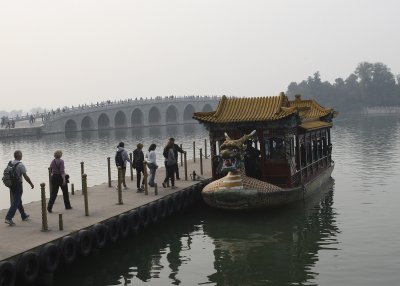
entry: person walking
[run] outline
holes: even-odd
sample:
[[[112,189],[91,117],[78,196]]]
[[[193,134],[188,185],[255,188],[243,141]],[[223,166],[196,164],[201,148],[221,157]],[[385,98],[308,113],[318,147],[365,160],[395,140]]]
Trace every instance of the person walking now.
[[[156,154],[155,150],[156,148],[156,144],[151,144],[146,155],[147,163],[148,167],[150,170],[149,182],[148,183],[150,187],[154,187],[155,186],[155,182],[154,182],[156,171],[158,167],[156,160]]]
[[[139,193],[144,192],[144,186],[142,182],[142,173],[144,177],[144,168],[143,164],[144,160],[144,154],[142,150],[143,148],[143,144],[139,143],[138,143],[136,148],[133,152],[133,166],[136,170],[137,180],[137,192]]]
[[[177,162],[175,155],[173,141],[169,140],[163,151],[163,155],[165,159],[166,175],[166,176],[163,183],[162,184],[164,188],[169,187],[169,181],[171,181],[171,188],[174,189],[176,188],[175,183],[174,174],[175,170],[175,166]]]
[[[128,153],[127,152],[124,148],[124,142],[120,142],[117,147],[117,149],[115,157],[115,162],[117,167],[121,167],[121,169],[122,175],[121,173],[122,179],[122,183],[125,190],[129,189],[128,188],[126,184],[126,179],[125,181],[126,173],[126,164],[128,161],[131,165],[133,164],[129,157]],[[118,185],[116,188],[118,189]]]
[[[65,209],[72,209],[69,198],[67,180],[65,172],[65,166],[64,161],[65,160],[61,159],[63,153],[60,149],[54,152],[54,159],[50,162],[51,176],[51,189],[50,200],[49,198],[47,209],[49,213],[52,213],[53,206],[58,194],[59,188],[61,188],[63,195]]]
[[[5,223],[11,226],[14,226],[13,218],[15,214],[17,209],[20,213],[22,221],[26,221],[29,220],[29,215],[25,211],[22,204],[22,198],[23,190],[22,177],[29,183],[32,189],[34,189],[34,185],[31,180],[27,174],[27,170],[24,164],[21,162],[22,158],[22,153],[19,149],[14,152],[14,161],[9,161],[15,168],[15,172],[17,176],[17,182],[10,187],[10,189],[12,200],[10,208],[6,214]]]
[[[178,161],[178,152],[184,154],[186,154],[186,151],[185,151],[176,144],[175,143],[175,139],[171,137],[169,140],[172,143],[173,147],[174,154],[176,161],[176,163],[174,167],[174,176],[176,176],[176,180],[180,180],[179,172]]]

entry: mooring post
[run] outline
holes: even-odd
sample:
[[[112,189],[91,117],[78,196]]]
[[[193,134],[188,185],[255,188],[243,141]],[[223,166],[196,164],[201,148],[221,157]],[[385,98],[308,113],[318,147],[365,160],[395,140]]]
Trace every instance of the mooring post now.
[[[147,180],[148,176],[147,171],[147,163],[145,160],[143,163],[143,171],[144,177],[143,175],[143,180],[142,184],[144,185],[144,189],[145,195],[148,195],[148,187]]]
[[[87,176],[88,175],[84,174],[82,176],[83,187],[82,192],[83,190],[84,199],[85,215],[85,216],[89,216],[88,199],[87,182]]]
[[[204,139],[204,158],[207,159],[207,139]]]
[[[121,185],[122,183],[122,169],[119,165],[118,167],[118,204],[121,205],[123,204],[122,197],[122,189]]]
[[[158,188],[157,183],[154,183],[154,187],[155,195],[158,195]]]
[[[108,174],[108,186],[111,187],[112,187],[111,180],[111,170],[110,157],[107,157]]]
[[[63,229],[63,218],[62,214],[59,214],[59,230],[62,231]]]
[[[200,174],[203,175],[203,159],[202,148],[200,148]]]
[[[74,185],[72,182],[71,187],[71,195],[75,195]]]
[[[83,161],[79,164],[81,164],[81,175],[85,174],[84,173],[84,162]]]
[[[184,154],[184,166],[185,178],[186,182],[188,180],[187,165],[187,160],[186,151]]]
[[[180,165],[182,168],[183,164],[183,155],[184,154],[180,153]],[[180,148],[182,149],[182,144],[180,144]]]
[[[195,149],[195,141],[193,141],[193,162],[196,162]]]
[[[49,166],[48,170],[49,182],[49,197],[51,194],[51,184],[52,186],[51,181],[51,169]]]
[[[131,181],[133,181],[133,164],[130,164],[130,169]],[[133,163],[133,153],[131,153],[129,154],[131,162]]]
[[[48,231],[47,214],[46,202],[45,187],[45,183],[41,183],[40,185],[41,189],[41,197],[42,215],[42,230],[40,231]]]

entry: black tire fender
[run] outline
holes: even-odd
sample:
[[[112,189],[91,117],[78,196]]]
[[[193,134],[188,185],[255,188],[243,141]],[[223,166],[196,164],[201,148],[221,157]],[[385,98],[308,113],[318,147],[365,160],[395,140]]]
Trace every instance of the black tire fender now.
[[[76,241],[70,236],[66,236],[61,239],[59,246],[60,250],[60,255],[65,264],[71,264],[76,258],[78,249]]]
[[[159,209],[159,217],[160,219],[164,219],[167,215],[167,200],[165,199],[161,199],[158,201]]]
[[[140,219],[140,223],[142,227],[147,227],[149,225],[150,219],[150,209],[147,204],[147,206],[139,207]]]
[[[170,196],[166,199],[167,203],[167,208],[166,206],[167,211],[167,215],[169,216],[173,214],[174,212],[174,202],[175,204],[173,196]]]
[[[113,243],[117,241],[119,238],[119,225],[116,218],[114,218],[107,221],[108,235],[109,240]]]
[[[132,210],[129,214],[129,220],[131,228],[132,233],[137,233],[139,229],[141,224],[140,221],[140,214],[138,210]]]
[[[80,230],[76,236],[78,244],[78,250],[80,254],[84,256],[88,256],[91,252],[93,247],[93,241],[92,234],[90,231],[86,230]]]
[[[128,217],[128,215],[124,214],[120,214],[122,215],[119,215],[117,223],[118,223],[119,228],[120,232],[120,236],[121,238],[125,238],[129,235],[130,231],[130,225]]]
[[[47,273],[51,273],[55,271],[58,267],[60,262],[60,252],[58,247],[53,243],[48,243],[41,248],[39,255],[40,265],[40,269],[45,272]]]
[[[24,282],[28,284],[33,283],[37,278],[38,277],[40,268],[39,257],[38,253],[29,251],[24,253],[19,257],[16,267],[16,272],[17,278]]]
[[[157,223],[159,219],[159,204],[157,202],[153,202],[148,205],[148,207],[150,211],[150,219],[151,223]]]
[[[97,248],[101,249],[105,247],[107,243],[107,238],[108,233],[107,232],[107,228],[104,224],[98,223],[94,225],[93,226],[91,229],[93,240],[93,246]]]
[[[178,192],[173,195],[174,205],[174,211],[175,213],[180,211],[182,209],[183,205],[183,198],[180,192]]]
[[[16,281],[16,268],[14,264],[9,261],[1,261],[0,264],[0,285],[5,286],[14,286]]]

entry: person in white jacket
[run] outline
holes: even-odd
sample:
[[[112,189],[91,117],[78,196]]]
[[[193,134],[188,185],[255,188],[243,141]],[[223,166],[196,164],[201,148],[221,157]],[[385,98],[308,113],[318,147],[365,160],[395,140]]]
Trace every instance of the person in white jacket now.
[[[147,163],[147,165],[150,170],[149,182],[148,183],[150,187],[154,187],[155,186],[155,182],[154,182],[156,171],[158,167],[156,159],[156,154],[155,150],[156,148],[156,144],[151,144],[146,155]]]

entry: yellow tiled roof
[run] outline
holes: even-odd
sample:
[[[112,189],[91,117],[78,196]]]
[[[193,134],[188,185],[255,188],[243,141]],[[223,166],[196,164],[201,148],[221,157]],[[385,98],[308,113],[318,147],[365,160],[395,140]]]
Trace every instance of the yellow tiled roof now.
[[[287,98],[282,92],[279,96],[271,97],[243,98],[229,98],[223,96],[218,105],[216,110],[211,112],[198,112],[194,113],[193,118],[202,122],[213,123],[223,123],[246,122],[266,121],[271,120],[277,120],[291,115],[297,112],[296,108],[288,106]]]
[[[322,121],[316,120],[318,121],[310,121],[302,123],[299,127],[307,130],[311,130],[318,129],[326,127],[332,127],[332,123]]]
[[[325,108],[320,105],[314,100],[302,100],[300,96],[301,95],[296,95],[296,99],[292,101],[289,101],[289,106],[292,107],[296,108],[299,112],[299,116],[304,119],[315,119],[328,115],[329,113],[333,112],[335,117],[336,113],[331,109]]]

